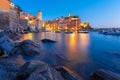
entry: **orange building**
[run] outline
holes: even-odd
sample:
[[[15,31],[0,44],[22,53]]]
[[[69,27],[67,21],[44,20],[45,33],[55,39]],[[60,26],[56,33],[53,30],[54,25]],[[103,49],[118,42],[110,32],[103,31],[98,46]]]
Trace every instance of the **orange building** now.
[[[77,27],[78,29],[80,22],[81,24],[81,18],[80,20],[79,16],[71,16],[71,14],[69,14],[68,17],[62,17],[60,21],[59,26],[60,27],[64,29],[73,30],[77,30]]]
[[[77,30],[77,27],[78,29],[80,22],[81,24],[81,21],[79,17],[80,16],[71,16],[70,13],[68,17],[65,17],[64,21],[67,22],[67,28],[70,29]]]
[[[57,18],[53,20],[49,21],[47,21],[47,23],[42,25],[46,28],[48,28],[54,30],[71,30],[75,31],[81,29],[81,28],[86,29],[90,29],[91,28],[89,22],[82,23],[80,17],[78,16],[71,16],[71,14],[70,14],[66,17],[62,16],[61,18]]]
[[[10,11],[10,4],[11,0],[0,0],[0,10],[6,11]]]

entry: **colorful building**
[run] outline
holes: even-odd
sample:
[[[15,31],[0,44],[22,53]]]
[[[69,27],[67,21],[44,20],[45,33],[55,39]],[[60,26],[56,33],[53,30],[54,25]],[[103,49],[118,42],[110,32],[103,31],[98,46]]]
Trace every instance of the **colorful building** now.
[[[69,14],[67,18],[66,16],[63,21],[64,22],[67,24],[66,29],[70,30],[68,29],[73,30],[77,30],[77,27],[78,29],[80,22],[81,24],[81,21],[79,17],[80,16],[71,16],[71,14]]]
[[[11,0],[0,0],[0,11],[10,11],[10,6]]]
[[[29,21],[25,24],[29,24],[28,25],[32,30],[35,29],[33,30],[37,29],[40,29],[42,26],[42,12],[38,11],[38,16],[36,17],[31,14],[27,12],[22,11],[21,13],[20,11],[20,20],[25,20]]]
[[[81,21],[79,17],[80,16],[71,16],[69,13],[68,17],[64,17],[62,16],[61,18],[57,18],[51,21],[47,21],[46,27],[44,24],[45,27],[50,28],[53,30],[77,30],[77,27],[78,29],[80,22],[81,24]]]
[[[61,18],[57,18],[53,20],[48,21],[47,20],[45,25],[44,23],[44,27],[51,30],[71,30],[75,31],[81,29],[89,29],[90,27],[90,26],[89,22],[86,22],[82,23],[80,17],[78,16],[73,16],[70,14],[68,14],[68,17],[66,17],[62,16]],[[45,22],[45,21],[44,20],[44,22]]]

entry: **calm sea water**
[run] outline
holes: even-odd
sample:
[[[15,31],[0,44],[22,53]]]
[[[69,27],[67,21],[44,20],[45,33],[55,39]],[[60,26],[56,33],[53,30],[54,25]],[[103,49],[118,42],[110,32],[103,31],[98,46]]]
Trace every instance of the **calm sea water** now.
[[[33,40],[39,43],[40,43],[41,46],[40,51],[41,49],[41,53],[40,55],[35,57],[35,59],[43,60],[49,64],[51,64],[57,66],[62,66],[62,65],[66,66],[72,70],[79,75],[85,78],[86,79],[88,79],[91,73],[99,69],[103,69],[112,71],[118,73],[120,73],[120,37],[118,36],[108,36],[100,34],[96,32],[92,32],[88,34],[80,33],[69,34],[61,33],[47,32],[43,32],[45,33],[37,33],[31,34],[33,33],[23,35],[22,39],[24,40],[29,39]],[[45,43],[43,44],[40,40],[45,38],[50,39],[57,41],[56,43]]]

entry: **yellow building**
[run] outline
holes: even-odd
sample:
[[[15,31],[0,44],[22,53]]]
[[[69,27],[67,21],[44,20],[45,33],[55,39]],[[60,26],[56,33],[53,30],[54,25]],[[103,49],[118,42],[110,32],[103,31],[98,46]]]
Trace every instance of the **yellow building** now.
[[[0,0],[0,10],[5,11],[10,11],[10,4],[11,0]]]

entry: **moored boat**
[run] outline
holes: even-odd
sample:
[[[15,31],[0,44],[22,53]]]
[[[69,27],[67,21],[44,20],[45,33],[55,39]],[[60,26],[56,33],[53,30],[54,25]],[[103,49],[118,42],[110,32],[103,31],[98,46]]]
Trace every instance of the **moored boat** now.
[[[74,32],[71,30],[67,31],[64,33],[71,34]]]
[[[76,32],[81,33],[89,33],[89,31],[79,30]]]
[[[61,31],[55,31],[55,33],[61,33]]]
[[[109,35],[120,35],[120,31],[118,30],[109,30],[101,32],[102,34]]]

